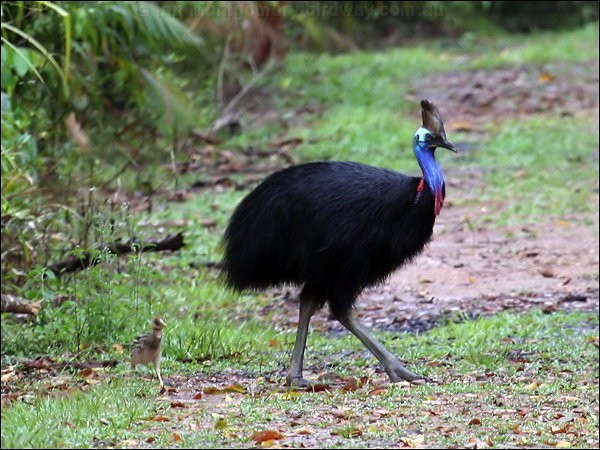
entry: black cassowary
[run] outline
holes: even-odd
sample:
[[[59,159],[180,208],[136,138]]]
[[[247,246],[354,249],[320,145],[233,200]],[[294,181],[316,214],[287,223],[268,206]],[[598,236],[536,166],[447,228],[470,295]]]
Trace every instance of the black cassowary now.
[[[363,289],[381,283],[392,272],[419,254],[431,238],[435,220],[443,205],[445,190],[443,174],[435,159],[435,148],[440,147],[455,151],[454,146],[447,140],[440,114],[431,102],[421,101],[423,125],[417,130],[413,141],[414,153],[423,173],[423,177],[414,177],[388,170],[352,162],[312,162],[291,167],[270,175],[238,205],[224,235],[225,252],[222,264],[223,275],[228,285],[237,290],[259,289],[284,283],[303,285],[300,297],[299,323],[286,385],[306,386],[308,382],[303,378],[303,361],[309,323],[313,314],[327,302],[333,316],[360,340],[380,361],[392,382],[403,380],[411,381],[423,378],[407,369],[399,360],[372,337],[352,313],[356,298]]]

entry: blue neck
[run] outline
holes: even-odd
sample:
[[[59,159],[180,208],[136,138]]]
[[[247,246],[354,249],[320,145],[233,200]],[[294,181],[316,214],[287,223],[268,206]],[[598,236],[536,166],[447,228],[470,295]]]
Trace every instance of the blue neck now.
[[[435,158],[434,150],[429,149],[426,144],[418,139],[418,136],[415,136],[414,145],[414,150],[415,156],[422,171],[423,177],[435,199],[434,214],[438,215],[443,204],[443,198],[444,176],[442,171]]]
[[[444,184],[444,176],[442,171],[435,158],[434,151],[427,148],[425,143],[420,142],[415,139],[414,146],[414,154],[423,173],[423,176],[431,191],[434,196],[437,192],[441,192]]]

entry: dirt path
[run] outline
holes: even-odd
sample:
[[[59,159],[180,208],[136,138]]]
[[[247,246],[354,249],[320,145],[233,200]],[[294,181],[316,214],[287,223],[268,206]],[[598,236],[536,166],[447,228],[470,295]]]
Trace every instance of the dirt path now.
[[[565,221],[558,221],[532,226],[493,230],[471,231],[466,220],[471,212],[448,207],[437,223],[433,241],[415,263],[393,274],[386,285],[364,294],[361,303],[368,312],[362,316],[374,326],[388,326],[420,318],[424,320],[453,314],[460,311],[469,315],[490,314],[509,308],[524,309],[535,307],[549,311],[560,308],[598,309],[598,223],[593,227]]]

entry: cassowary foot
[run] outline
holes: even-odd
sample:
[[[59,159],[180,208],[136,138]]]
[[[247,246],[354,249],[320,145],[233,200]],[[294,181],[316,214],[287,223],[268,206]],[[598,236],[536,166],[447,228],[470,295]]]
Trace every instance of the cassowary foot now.
[[[413,373],[407,369],[402,365],[394,365],[394,366],[386,368],[386,372],[389,377],[391,382],[394,383],[405,381],[413,382],[418,381],[429,383],[433,381],[433,380],[427,377]]]
[[[288,387],[299,387],[304,388],[310,386],[311,382],[303,377],[291,376],[288,375],[286,378],[286,383],[284,384]]]

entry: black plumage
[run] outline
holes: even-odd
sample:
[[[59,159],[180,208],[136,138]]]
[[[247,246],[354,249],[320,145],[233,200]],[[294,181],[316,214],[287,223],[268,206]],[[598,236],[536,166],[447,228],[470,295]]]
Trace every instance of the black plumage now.
[[[409,176],[389,170],[353,162],[312,162],[287,168],[269,176],[244,199],[235,210],[225,233],[225,254],[223,260],[223,274],[228,285],[240,291],[260,289],[284,283],[303,285],[300,301],[300,317],[297,338],[287,383],[303,385],[307,383],[302,377],[302,363],[308,325],[311,316],[326,303],[335,317],[364,343],[383,364],[392,381],[423,378],[405,369],[398,360],[373,339],[352,315],[352,308],[358,295],[365,288],[383,282],[388,275],[420,253],[431,238],[437,211],[435,195],[421,177]],[[435,129],[426,129],[432,140],[427,145],[421,144],[430,155],[429,164],[437,168],[433,154],[436,146],[453,147],[446,139],[439,113],[431,103],[423,101],[423,124]],[[442,181],[440,188],[442,204],[446,189]],[[415,134],[415,146],[420,142]]]
[[[420,208],[413,207],[420,178],[411,177],[383,169],[352,162],[314,162],[288,168],[269,176],[236,209],[226,235],[229,250],[225,262],[225,269],[230,285],[240,290],[262,288],[286,282],[305,285],[323,304],[327,300],[334,315],[349,307],[363,288],[382,282],[387,275],[417,254],[431,237],[434,220],[433,196],[427,190]],[[406,196],[406,191],[414,192],[412,196]]]

